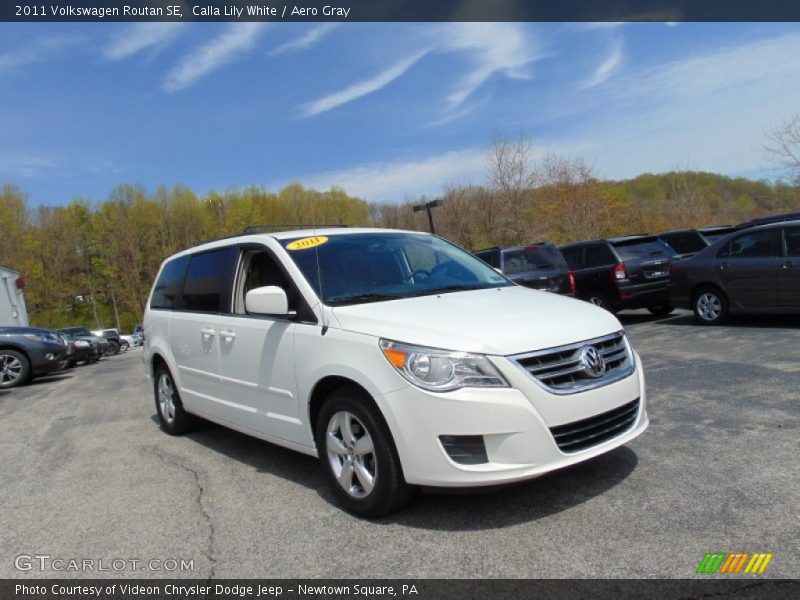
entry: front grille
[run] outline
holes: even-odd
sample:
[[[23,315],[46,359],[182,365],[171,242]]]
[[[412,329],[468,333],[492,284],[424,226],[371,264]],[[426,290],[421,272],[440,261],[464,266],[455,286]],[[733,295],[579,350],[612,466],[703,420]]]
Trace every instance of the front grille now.
[[[629,430],[635,422],[638,415],[640,402],[638,398],[633,401],[610,411],[585,419],[559,426],[550,428],[552,434],[558,447],[562,452],[569,453],[578,452],[612,439]]]
[[[558,394],[569,394],[591,389],[617,381],[631,374],[634,369],[633,355],[622,331],[607,336],[559,347],[508,357],[536,381],[549,391]],[[590,368],[592,350],[593,347],[605,366],[601,373]]]

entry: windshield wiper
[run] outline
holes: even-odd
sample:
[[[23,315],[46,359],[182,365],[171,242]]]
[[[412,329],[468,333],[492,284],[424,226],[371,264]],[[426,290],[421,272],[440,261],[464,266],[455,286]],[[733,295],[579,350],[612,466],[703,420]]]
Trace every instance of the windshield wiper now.
[[[426,290],[415,293],[409,296],[419,296],[434,295],[444,293],[462,291],[470,291],[494,288],[495,287],[503,287],[500,285],[481,285],[477,286],[473,285],[456,284],[449,285],[433,289]]]
[[[372,293],[367,293],[365,294],[361,294],[336,298],[329,301],[330,304],[336,306],[345,304],[362,303],[398,299],[396,295]]]

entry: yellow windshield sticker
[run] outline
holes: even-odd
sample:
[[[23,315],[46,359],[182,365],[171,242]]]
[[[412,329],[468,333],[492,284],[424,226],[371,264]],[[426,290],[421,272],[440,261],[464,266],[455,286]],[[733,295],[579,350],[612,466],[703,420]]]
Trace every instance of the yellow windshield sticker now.
[[[286,246],[286,249],[292,251],[310,249],[328,242],[328,237],[324,236],[316,236],[301,239],[290,243]]]

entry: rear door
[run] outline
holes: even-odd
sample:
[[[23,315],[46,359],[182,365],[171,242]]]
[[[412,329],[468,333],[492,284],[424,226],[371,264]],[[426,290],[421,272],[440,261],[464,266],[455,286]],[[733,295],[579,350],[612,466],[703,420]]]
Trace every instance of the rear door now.
[[[612,303],[619,301],[619,294],[612,276],[612,271],[617,263],[617,259],[607,242],[599,242],[588,244],[584,247],[584,266],[581,275],[583,282],[583,290],[580,284],[577,285],[579,296],[585,298],[593,294],[600,294]]]
[[[218,331],[220,375],[227,391],[225,399],[231,409],[230,416],[234,424],[271,436],[298,443],[303,442],[294,364],[294,336],[296,328],[306,326],[282,317],[271,317],[246,314],[244,300],[249,290],[265,286],[279,286],[287,292],[290,310],[297,310],[299,294],[271,251],[264,247],[242,246],[240,254],[233,296],[234,304],[232,314],[223,318]]]
[[[779,303],[781,307],[800,308],[800,227],[788,227],[783,230],[783,257],[779,259],[778,278],[778,287]]]
[[[778,289],[779,237],[780,229],[754,230],[737,236],[723,246],[714,262],[715,273],[723,286],[733,307],[748,308],[774,307],[778,305]]]
[[[230,290],[236,252],[236,247],[226,247],[192,255],[188,266],[178,309],[173,311],[168,328],[172,354],[177,364],[182,399],[189,409],[220,419],[228,419],[230,411],[224,399],[225,390],[220,378],[218,348],[221,317],[230,310]]]

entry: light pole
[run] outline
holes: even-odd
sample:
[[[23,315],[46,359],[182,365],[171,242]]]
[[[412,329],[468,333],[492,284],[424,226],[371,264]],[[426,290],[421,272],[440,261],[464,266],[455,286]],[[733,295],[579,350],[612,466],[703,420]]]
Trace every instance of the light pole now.
[[[437,199],[421,204],[413,205],[413,212],[426,211],[429,223],[431,233],[435,233],[434,223],[433,221],[431,209],[442,206],[443,202],[441,199]]]

